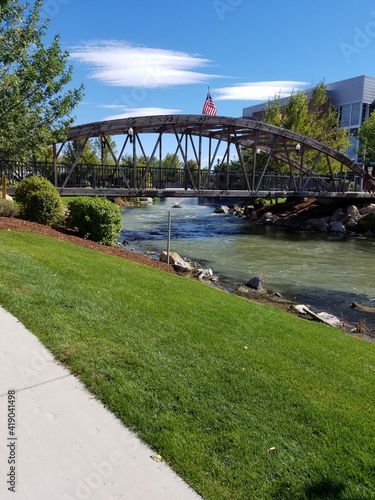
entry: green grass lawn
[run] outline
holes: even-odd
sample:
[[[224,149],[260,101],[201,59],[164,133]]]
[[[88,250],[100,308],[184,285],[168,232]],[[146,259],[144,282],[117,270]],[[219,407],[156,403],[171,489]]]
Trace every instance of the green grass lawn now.
[[[67,207],[70,201],[74,200],[75,198],[76,200],[76,196],[61,196],[61,199],[65,207]]]
[[[63,362],[128,426],[134,430],[206,499],[218,500],[225,499],[319,499],[362,500],[375,499],[375,345],[354,338],[336,329],[290,316],[277,309],[253,303],[200,283],[61,241],[25,232],[0,231],[0,303],[21,320]]]

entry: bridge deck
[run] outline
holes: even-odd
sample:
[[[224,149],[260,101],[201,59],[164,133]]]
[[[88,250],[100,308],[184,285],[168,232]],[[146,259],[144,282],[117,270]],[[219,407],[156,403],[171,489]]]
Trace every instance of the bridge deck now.
[[[120,188],[78,188],[62,188],[58,189],[62,196],[104,196],[112,198],[117,197],[158,197],[162,198],[166,197],[191,198],[195,197],[206,198],[286,198],[293,198],[297,197],[306,198],[316,198],[339,199],[358,199],[375,200],[375,192],[364,191],[350,192],[330,192],[324,191],[320,192],[314,191],[259,191],[237,190],[199,190],[171,188],[165,189],[149,189],[139,190]],[[14,188],[7,188],[8,195],[14,195]]]

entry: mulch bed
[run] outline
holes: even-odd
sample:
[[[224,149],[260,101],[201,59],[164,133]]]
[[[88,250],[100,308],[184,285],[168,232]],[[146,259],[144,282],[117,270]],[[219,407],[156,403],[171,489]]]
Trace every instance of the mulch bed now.
[[[103,252],[104,253],[116,256],[165,271],[176,274],[172,266],[167,264],[150,258],[122,248],[102,245],[89,240],[84,239],[75,235],[73,231],[60,230],[56,230],[51,227],[15,218],[0,217],[0,229],[7,230],[19,230],[28,231],[52,237]]]

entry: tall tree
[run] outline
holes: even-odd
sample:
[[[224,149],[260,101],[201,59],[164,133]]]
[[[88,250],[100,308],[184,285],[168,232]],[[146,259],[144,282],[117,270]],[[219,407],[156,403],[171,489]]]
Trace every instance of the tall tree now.
[[[265,106],[265,122],[276,126],[283,127],[283,111],[282,102],[280,94],[276,94],[273,100],[268,101]]]
[[[59,36],[55,36],[49,45],[44,44],[48,23],[40,18],[43,0],[35,0],[31,5],[20,0],[0,0],[0,151],[3,157],[27,159],[38,155],[52,142],[62,140],[64,136],[64,131],[73,123],[72,112],[83,96],[83,85],[76,89],[65,90],[72,78],[72,67],[67,65],[68,52],[61,50]]]
[[[84,145],[84,139],[81,139],[69,142],[68,142],[64,150],[63,154],[61,158],[61,162],[66,164],[71,165],[76,161],[78,154],[80,154],[80,156],[77,164],[81,166],[84,165],[100,165],[100,156],[97,155],[96,149],[92,142],[93,141],[88,140]]]
[[[170,168],[179,169],[183,167],[183,165],[181,161],[178,156],[170,153],[167,153],[164,159],[162,164],[163,168]]]
[[[362,158],[363,163],[366,164],[370,162],[375,162],[375,111],[371,113],[370,117],[363,122],[359,129],[358,135],[360,142],[359,151],[358,151]]]
[[[325,144],[334,149],[344,152],[351,144],[346,130],[339,130],[338,115],[337,109],[330,103],[327,92],[327,86],[324,82],[320,82],[312,91],[310,96],[301,91],[292,94],[284,106],[279,96],[268,102],[265,109],[265,122],[282,127],[307,136]],[[308,152],[304,159],[305,166],[309,166],[313,162],[314,154]],[[316,168],[317,173],[326,166],[323,161],[321,166],[319,161]],[[338,170],[341,165],[332,163],[332,170]]]
[[[114,140],[111,136],[107,136],[105,142],[103,138],[99,137],[94,140],[94,149],[97,155],[101,162],[105,165],[114,165],[115,161],[111,153],[110,148],[115,156],[117,156],[117,146]]]

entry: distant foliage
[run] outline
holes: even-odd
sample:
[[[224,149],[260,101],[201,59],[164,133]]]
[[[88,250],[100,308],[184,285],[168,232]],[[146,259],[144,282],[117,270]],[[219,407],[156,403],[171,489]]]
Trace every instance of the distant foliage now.
[[[263,198],[256,198],[252,200],[252,204],[256,210],[261,208],[265,206],[266,204],[266,200]]]
[[[374,212],[370,212],[363,218],[361,222],[361,226],[364,232],[370,231],[374,233],[375,233],[375,214]]]
[[[360,143],[358,154],[359,153],[362,157],[364,165],[368,162],[375,162],[375,111],[373,111],[370,116],[370,117],[365,120],[360,127],[358,132],[358,136]]]
[[[59,226],[63,224],[65,215],[64,206],[57,190],[50,181],[44,178],[33,176],[21,181],[15,188],[15,198],[20,207],[20,217],[26,220],[50,226]]]
[[[80,236],[105,245],[116,245],[118,240],[119,233],[121,229],[122,213],[118,206],[106,199],[100,198],[82,197],[78,197],[69,202],[68,206],[69,214],[67,220],[67,227],[77,230]]]
[[[3,217],[17,217],[19,214],[19,208],[17,203],[12,200],[0,199],[0,216]]]

